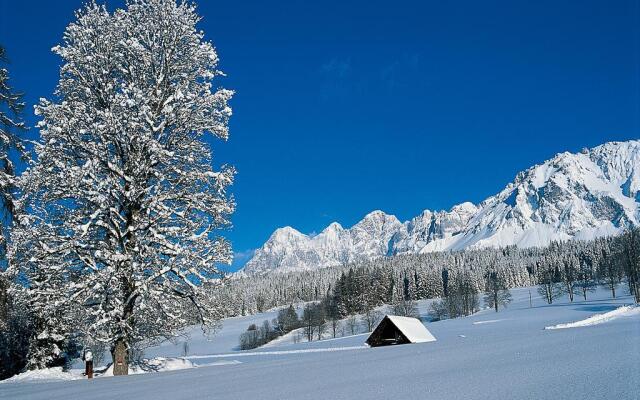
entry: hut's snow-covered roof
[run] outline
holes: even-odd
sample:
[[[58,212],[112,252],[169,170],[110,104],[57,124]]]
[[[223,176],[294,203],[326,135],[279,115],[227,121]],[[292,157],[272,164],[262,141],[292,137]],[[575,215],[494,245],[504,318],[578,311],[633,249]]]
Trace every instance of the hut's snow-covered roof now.
[[[421,321],[415,318],[387,315],[387,317],[406,337],[411,343],[419,343],[436,341],[436,338],[432,335]]]

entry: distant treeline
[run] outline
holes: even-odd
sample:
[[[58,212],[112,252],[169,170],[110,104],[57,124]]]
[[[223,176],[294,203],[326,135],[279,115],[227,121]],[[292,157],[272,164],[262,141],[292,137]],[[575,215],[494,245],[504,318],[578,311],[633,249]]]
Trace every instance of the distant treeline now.
[[[615,287],[624,282],[636,301],[640,302],[639,278],[640,260],[640,229],[627,230],[623,235],[587,241],[554,242],[549,247],[520,249],[515,247],[505,248],[403,255],[308,271],[280,273],[231,279],[221,292],[229,307],[227,315],[246,315],[300,302],[329,301],[339,317],[362,313],[381,304],[394,304],[404,299],[413,300],[448,297],[453,288],[466,286],[478,293],[487,291],[498,282],[506,288],[540,285],[540,293],[549,303],[562,294],[568,294],[571,300],[578,295],[584,298],[599,285],[607,287],[615,297]]]

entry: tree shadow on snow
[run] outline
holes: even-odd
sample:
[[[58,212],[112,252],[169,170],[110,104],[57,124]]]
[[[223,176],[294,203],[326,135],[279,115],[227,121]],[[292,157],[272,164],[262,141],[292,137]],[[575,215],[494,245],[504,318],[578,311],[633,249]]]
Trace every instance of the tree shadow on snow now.
[[[577,311],[600,312],[606,312],[611,311],[616,309],[621,305],[590,305],[592,306],[588,306],[576,308]]]
[[[574,307],[578,311],[610,311],[624,305],[620,300],[625,300],[632,297],[627,294],[623,294],[614,298],[600,299],[590,299],[586,301],[582,300],[577,300],[573,302],[555,302],[552,304],[545,304],[532,307],[533,309],[563,307]]]

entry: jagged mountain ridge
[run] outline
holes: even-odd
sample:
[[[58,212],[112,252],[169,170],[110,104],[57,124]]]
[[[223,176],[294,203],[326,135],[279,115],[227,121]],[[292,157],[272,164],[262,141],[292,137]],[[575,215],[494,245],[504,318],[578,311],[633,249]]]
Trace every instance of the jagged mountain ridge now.
[[[253,257],[245,266],[242,271],[248,274],[265,273],[276,269],[280,272],[336,265],[377,257],[388,254],[388,246],[395,234],[402,229],[403,224],[394,216],[388,215],[381,211],[375,211],[370,213],[350,229],[345,229],[339,224],[334,222],[317,235],[313,236],[306,235],[290,227],[278,228],[260,249],[256,251]]]
[[[576,154],[564,152],[541,164],[536,165],[521,173],[500,192],[477,205],[467,202],[453,207],[448,211],[425,211],[409,221],[402,223],[394,216],[378,211],[371,212],[349,230],[334,222],[316,236],[305,235],[290,227],[281,228],[275,231],[242,270],[246,275],[318,268],[389,255],[516,245],[521,247],[544,246],[554,240],[587,239],[619,233],[625,227],[638,225],[640,220],[640,140],[623,142],[611,142]]]

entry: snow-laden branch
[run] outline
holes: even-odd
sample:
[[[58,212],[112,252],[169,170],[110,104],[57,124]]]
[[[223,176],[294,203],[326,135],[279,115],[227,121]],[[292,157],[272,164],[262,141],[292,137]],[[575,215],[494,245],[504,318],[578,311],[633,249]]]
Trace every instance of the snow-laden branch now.
[[[50,304],[63,304],[77,312],[80,329],[95,340],[110,343],[124,339],[135,341],[174,334],[198,315],[203,322],[213,322],[220,314],[209,282],[221,275],[217,265],[231,261],[230,243],[214,235],[218,229],[226,227],[236,206],[226,190],[233,182],[235,170],[229,167],[214,171],[210,148],[203,136],[207,133],[226,140],[231,109],[228,104],[233,92],[222,89],[215,91],[213,79],[222,74],[217,68],[218,57],[213,47],[195,27],[199,18],[190,4],[169,0],[130,0],[126,9],[110,13],[102,6],[91,4],[77,14],[77,20],[66,28],[63,43],[52,50],[63,60],[55,99],[42,100],[36,108],[42,140],[36,144],[37,162],[30,166],[19,183],[25,194],[23,209],[31,213],[19,227],[13,255],[20,268],[32,279],[45,302],[38,304],[43,314],[52,312]]]

